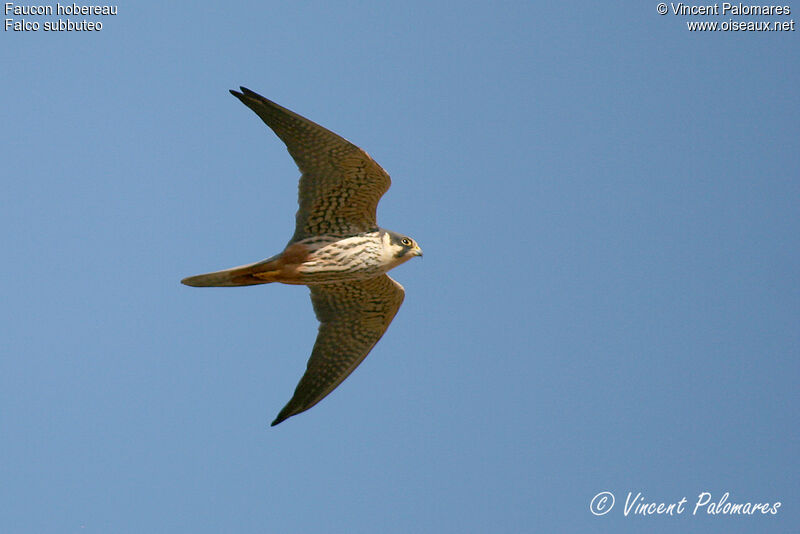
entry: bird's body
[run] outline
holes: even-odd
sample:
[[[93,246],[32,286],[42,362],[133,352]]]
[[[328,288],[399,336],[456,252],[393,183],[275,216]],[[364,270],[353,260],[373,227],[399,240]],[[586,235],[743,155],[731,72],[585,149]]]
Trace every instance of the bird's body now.
[[[403,250],[413,248],[398,242],[398,234],[380,228],[374,231],[347,236],[332,234],[310,237],[289,244],[283,252],[260,262],[230,269],[186,278],[182,282],[187,285],[198,287],[209,287],[212,280],[215,286],[239,286],[276,282],[298,285],[313,285],[371,278],[382,274],[411,258],[415,254],[403,254]]]
[[[388,174],[361,149],[322,127],[242,87],[242,93],[230,91],[260,116],[284,142],[302,172],[299,189],[299,206],[294,237],[280,254],[259,262],[187,278],[181,283],[197,287],[229,287],[277,282],[310,287],[313,307],[320,322],[319,332],[306,371],[290,401],[272,424],[309,409],[341,383],[364,358],[384,333],[403,301],[404,289],[384,273],[423,252],[413,239],[377,226],[375,214],[378,201],[391,184]]]

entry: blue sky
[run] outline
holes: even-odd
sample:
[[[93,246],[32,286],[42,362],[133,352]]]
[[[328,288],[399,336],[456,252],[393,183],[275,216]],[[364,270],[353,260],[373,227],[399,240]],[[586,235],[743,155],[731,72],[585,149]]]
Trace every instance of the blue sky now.
[[[197,3],[173,7],[154,2],[121,3],[97,33],[3,32],[0,122],[3,304],[0,313],[0,530],[11,533],[116,532],[789,532],[800,528],[798,381],[800,374],[800,202],[800,51],[797,32],[688,32],[686,20],[790,20],[797,16],[747,17],[659,16],[654,2],[615,5],[560,2],[450,3],[290,2]],[[349,379],[312,410],[269,429],[302,373],[317,328],[305,288],[284,286],[199,290],[178,284],[185,276],[259,260],[278,252],[292,233],[298,171],[277,137],[227,91],[242,84],[348,138],[369,152],[392,175],[393,185],[378,210],[380,225],[415,237],[426,254],[391,273],[406,289],[405,303],[382,341]],[[777,515],[715,516],[690,509],[703,491],[736,503],[782,502]],[[689,501],[681,516],[625,517],[622,506],[629,491],[653,502]],[[603,517],[589,512],[593,496],[612,491],[617,505]]]

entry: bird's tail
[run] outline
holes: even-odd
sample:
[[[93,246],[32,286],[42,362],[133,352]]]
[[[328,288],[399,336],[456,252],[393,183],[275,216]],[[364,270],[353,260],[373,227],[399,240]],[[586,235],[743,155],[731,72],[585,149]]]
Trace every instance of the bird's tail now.
[[[218,271],[184,278],[180,283],[195,287],[229,287],[253,285],[274,282],[280,268],[277,261],[278,256],[259,262]]]

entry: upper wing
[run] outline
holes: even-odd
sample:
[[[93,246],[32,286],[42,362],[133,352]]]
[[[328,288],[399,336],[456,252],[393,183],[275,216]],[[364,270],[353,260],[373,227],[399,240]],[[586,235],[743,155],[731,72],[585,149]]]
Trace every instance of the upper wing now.
[[[357,367],[383,335],[400,307],[404,298],[404,291],[401,285],[385,274],[371,279],[311,286],[311,299],[317,317],[320,322],[318,335],[305,373],[299,383],[292,398],[272,423],[273,426],[292,416],[309,409],[331,392]]]
[[[314,235],[326,233],[346,234],[364,232],[376,228],[376,209],[381,196],[389,189],[391,182],[389,175],[363,150],[336,134],[279,105],[241,86],[242,92],[229,91],[257,114],[277,135],[285,144],[302,173],[299,185],[299,209],[296,216],[296,231],[290,243]]]

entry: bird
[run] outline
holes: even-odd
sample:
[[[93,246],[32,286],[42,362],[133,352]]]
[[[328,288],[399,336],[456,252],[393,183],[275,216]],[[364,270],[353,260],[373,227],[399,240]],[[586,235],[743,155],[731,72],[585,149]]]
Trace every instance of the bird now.
[[[275,283],[309,286],[312,308],[319,322],[318,332],[305,370],[291,398],[270,425],[275,425],[314,406],[343,382],[364,359],[384,334],[404,301],[404,287],[386,274],[391,269],[423,253],[416,241],[408,236],[378,227],[376,213],[379,200],[391,185],[390,175],[362,149],[340,136],[244,87],[240,91],[230,90],[231,94],[258,115],[285,145],[300,171],[295,232],[281,253],[258,262],[185,278],[180,282],[192,287],[228,287]]]

